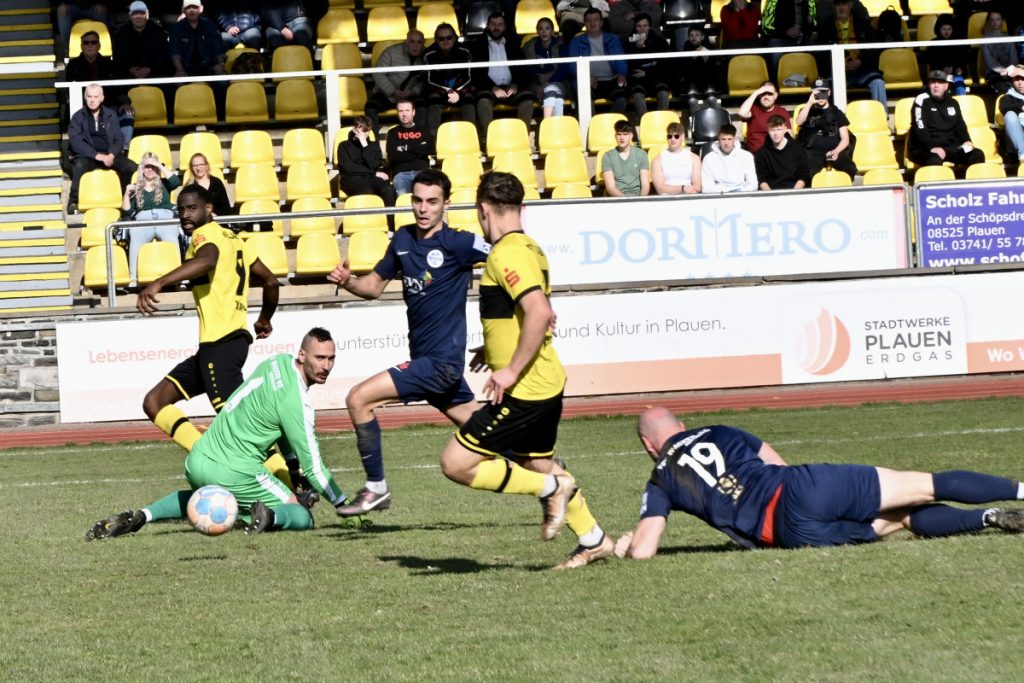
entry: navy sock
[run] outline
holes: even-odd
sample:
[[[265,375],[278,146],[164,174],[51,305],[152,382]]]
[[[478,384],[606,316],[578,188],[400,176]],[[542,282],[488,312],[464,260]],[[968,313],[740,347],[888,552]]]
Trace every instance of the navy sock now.
[[[360,455],[366,476],[368,481],[374,482],[385,480],[383,463],[381,432],[379,421],[375,418],[370,422],[354,425],[357,442],[357,449]]]
[[[977,509],[964,509],[938,504],[933,504],[912,508],[910,515],[910,523],[911,529],[916,535],[927,538],[946,536],[959,533],[979,531],[985,527],[984,520],[985,510]]]
[[[970,504],[987,503],[996,501],[1015,500],[1017,495],[1018,483],[1007,478],[969,471],[955,470],[932,474],[936,499]]]

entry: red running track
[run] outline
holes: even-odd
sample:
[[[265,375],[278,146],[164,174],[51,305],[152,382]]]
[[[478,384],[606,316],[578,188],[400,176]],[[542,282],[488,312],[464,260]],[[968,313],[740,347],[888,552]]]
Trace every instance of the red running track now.
[[[1024,376],[1008,374],[947,378],[901,380],[743,389],[567,399],[563,414],[566,418],[600,415],[634,415],[652,405],[663,405],[678,413],[742,410],[753,408],[772,409],[826,406],[850,406],[881,402],[909,403],[1010,396],[1024,397]],[[165,439],[164,435],[150,422],[131,422],[54,425],[10,430],[0,434],[0,448],[56,446],[67,444],[114,443]],[[393,428],[415,424],[447,424],[446,418],[429,406],[396,406],[377,411],[383,428]],[[351,429],[351,423],[345,411],[325,411],[318,415],[318,429],[326,433]]]

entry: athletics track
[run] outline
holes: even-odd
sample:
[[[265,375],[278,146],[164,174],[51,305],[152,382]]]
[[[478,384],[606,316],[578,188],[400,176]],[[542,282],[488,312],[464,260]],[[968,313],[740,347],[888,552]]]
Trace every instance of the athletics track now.
[[[763,409],[861,405],[867,403],[907,403],[1009,396],[1024,397],[1024,375],[1001,374],[993,375],[917,379],[721,390],[707,390],[672,393],[566,399],[563,415],[567,418],[583,416],[636,414],[653,404],[665,405],[679,414],[727,410]],[[108,443],[166,439],[164,435],[149,422],[130,422],[53,425],[6,430],[0,434],[0,448],[37,447],[71,444]],[[414,424],[447,424],[446,418],[429,406],[397,406],[378,410],[378,417],[384,429]],[[317,418],[317,431],[334,432],[351,429],[351,424],[345,411],[322,411]]]

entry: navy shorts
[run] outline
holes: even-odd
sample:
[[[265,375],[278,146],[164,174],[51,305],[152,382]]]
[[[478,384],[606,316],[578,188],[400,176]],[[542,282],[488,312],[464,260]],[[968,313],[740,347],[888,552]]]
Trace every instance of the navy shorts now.
[[[397,389],[399,399],[403,402],[425,401],[439,409],[444,409],[450,406],[464,404],[475,400],[475,396],[463,376],[464,366],[433,358],[418,358],[387,369]]]
[[[871,523],[879,516],[881,499],[879,479],[875,467],[862,465],[813,464],[787,468],[781,496],[775,514],[775,545],[788,548],[811,546],[816,547],[872,542],[878,540]]]

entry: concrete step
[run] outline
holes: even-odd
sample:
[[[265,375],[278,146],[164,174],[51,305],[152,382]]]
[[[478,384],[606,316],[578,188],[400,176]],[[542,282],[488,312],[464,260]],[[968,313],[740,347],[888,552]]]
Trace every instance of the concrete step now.
[[[57,135],[59,140],[59,119],[53,118],[28,121],[23,119],[11,121],[0,121],[0,143],[10,140],[11,141],[30,140],[37,139],[41,140],[54,139],[50,136]]]
[[[48,152],[59,153],[60,134],[54,133],[44,136],[34,136],[30,139],[0,139],[0,159],[6,160],[5,155],[11,155],[16,159],[17,155],[22,155],[39,153]]]
[[[65,217],[63,206],[58,203],[27,211],[23,208],[12,208],[0,207],[0,224],[20,224],[24,229],[42,225],[48,222],[57,221],[63,222]]]
[[[27,91],[15,90],[17,91],[7,91],[0,89],[0,108],[26,105],[39,106],[55,106],[57,103],[57,94],[55,88],[46,89],[41,88],[39,89],[30,89]]]
[[[0,45],[6,44],[10,42],[15,42],[22,43],[32,41],[38,41],[48,39],[52,42],[53,34],[53,28],[48,24],[25,23],[23,24],[11,24],[0,26]]]
[[[25,298],[11,299],[0,301],[0,313],[11,315],[22,315],[26,313],[68,310],[72,309],[73,299],[70,292],[66,295],[61,294],[52,296],[26,296]]]
[[[17,294],[20,296],[29,295],[43,291],[51,291],[70,292],[70,283],[66,276],[61,278],[51,279],[45,278],[41,279],[11,280],[4,280],[0,279],[0,296],[7,294]]]
[[[26,265],[14,265],[0,266],[0,279],[6,279],[16,277],[23,277],[27,275],[34,275],[41,278],[45,276],[51,276],[59,278],[67,276],[68,270],[65,264],[30,264]]]
[[[59,106],[55,103],[35,103],[29,104],[0,106],[0,125],[5,125],[9,122],[21,121],[28,122],[39,122],[43,120],[59,121]]]
[[[7,222],[0,220],[0,234],[7,232],[22,232],[27,230],[42,229],[46,230],[57,229],[65,229],[66,224],[62,218],[57,220],[34,220],[26,222]]]

